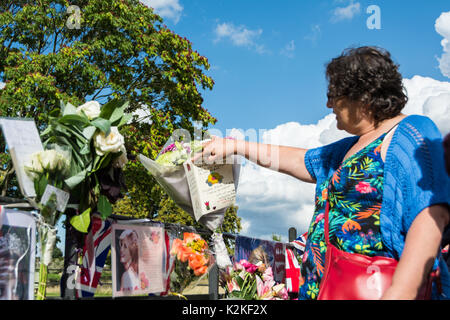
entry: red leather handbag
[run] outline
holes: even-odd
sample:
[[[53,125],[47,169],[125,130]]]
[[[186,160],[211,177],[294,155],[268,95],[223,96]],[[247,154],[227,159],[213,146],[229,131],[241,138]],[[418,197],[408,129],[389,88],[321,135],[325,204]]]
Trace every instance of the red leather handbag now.
[[[381,256],[371,257],[360,254],[350,253],[340,250],[331,244],[329,240],[329,203],[327,200],[325,212],[325,235],[327,247],[325,269],[321,282],[319,291],[318,300],[378,300],[391,285],[393,276],[398,263],[396,259]],[[431,293],[432,283],[436,276],[436,271],[429,275],[427,283],[422,288],[416,300],[427,300],[431,298]]]

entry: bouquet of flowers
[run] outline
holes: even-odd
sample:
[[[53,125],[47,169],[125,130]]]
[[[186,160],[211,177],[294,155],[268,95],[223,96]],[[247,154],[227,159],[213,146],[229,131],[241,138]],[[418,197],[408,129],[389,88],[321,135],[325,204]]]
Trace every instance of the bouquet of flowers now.
[[[248,262],[247,260],[242,260],[236,263],[235,263],[233,267],[229,266],[225,270],[221,272],[220,279],[220,285],[225,289],[227,298],[233,299],[254,300],[288,300],[288,293],[284,284],[278,284],[274,281],[273,272],[271,267],[266,267],[262,262],[258,262],[256,265]]]
[[[170,275],[170,290],[171,294],[177,295],[186,299],[181,293],[189,287],[194,286],[207,274],[210,268],[214,263],[214,258],[209,249],[206,241],[198,234],[185,232],[183,235],[183,240],[177,238],[173,240],[170,252],[170,254],[174,259],[174,263],[173,270]]]
[[[156,160],[152,160],[141,154],[138,158],[144,166],[155,178],[160,185],[177,205],[192,216],[196,220],[214,232],[212,238],[217,264],[221,268],[231,264],[221,233],[217,232],[221,227],[227,208],[212,211],[196,219],[194,211],[188,183],[183,165],[190,158],[197,152],[202,151],[202,143],[206,141],[195,140],[190,142],[183,142],[175,141],[171,138],[166,145],[157,156]],[[238,164],[237,158],[233,156],[233,163],[232,168],[235,188],[237,189],[239,180],[240,164]]]
[[[48,184],[63,191],[68,189],[63,180],[69,177],[70,158],[70,154],[60,149],[56,148],[33,153],[24,165],[25,171],[33,181],[36,194],[35,205],[40,211],[40,216],[41,220],[38,226],[38,232],[40,244],[40,267],[38,293],[38,299],[45,299],[47,276],[48,271],[47,268],[51,261],[52,255],[56,240],[56,224],[62,214],[61,209],[58,210],[58,204],[55,194],[51,194],[45,201],[43,197]]]
[[[40,278],[37,299],[45,299],[47,272],[47,267],[50,262],[56,238],[56,230],[55,225],[65,209],[61,209],[55,193],[51,193],[48,199],[42,200],[48,185],[67,193],[66,200],[78,205],[78,212],[82,213],[71,217],[70,222],[74,228],[81,232],[87,233],[90,223],[90,216],[93,211],[99,212],[104,219],[112,213],[112,204],[123,195],[119,192],[124,186],[121,174],[121,169],[127,162],[126,152],[123,136],[119,133],[118,128],[127,123],[132,116],[123,113],[128,104],[114,100],[101,107],[97,101],[91,101],[78,107],[61,102],[61,108],[56,110],[50,115],[48,126],[40,135],[44,140],[43,145],[47,150],[33,154],[24,168],[28,175],[33,179],[36,193],[35,205],[40,211],[41,222],[38,226],[41,250]]]
[[[198,140],[195,140],[189,143],[181,142],[176,141],[176,142],[170,144],[161,151],[155,161],[158,164],[165,167],[175,167],[173,166],[181,165],[196,153],[202,151],[202,142]]]
[[[40,135],[45,138],[44,145],[55,144],[68,150],[71,154],[69,169],[69,177],[63,181],[71,191],[71,203],[77,203],[79,215],[72,217],[70,222],[78,231],[86,233],[90,223],[90,215],[95,211],[99,212],[104,220],[112,213],[112,204],[122,197],[121,189],[125,187],[121,170],[128,162],[124,138],[118,130],[130,120],[131,115],[124,113],[129,103],[117,100],[113,100],[102,106],[96,101],[90,101],[78,107],[61,102],[61,114],[55,117],[50,117],[48,128]]]

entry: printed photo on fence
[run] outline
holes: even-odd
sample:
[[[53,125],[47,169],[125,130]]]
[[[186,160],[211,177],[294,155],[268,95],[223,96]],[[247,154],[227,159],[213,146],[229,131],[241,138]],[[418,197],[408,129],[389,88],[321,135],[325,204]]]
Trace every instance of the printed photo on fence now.
[[[34,300],[34,273],[36,245],[35,232],[36,231],[34,218],[29,213],[3,208],[0,205],[0,300]]]
[[[285,244],[278,242],[251,238],[247,237],[239,236],[236,239],[235,255],[234,258],[236,262],[244,259],[253,264],[257,264],[260,261],[266,265],[272,267],[275,282],[284,282],[285,276]]]
[[[163,277],[166,261],[166,254],[164,236],[164,228],[155,226],[138,226],[132,225],[114,224],[112,228],[112,263],[113,297],[143,295],[153,293],[157,293],[165,291],[165,285]]]

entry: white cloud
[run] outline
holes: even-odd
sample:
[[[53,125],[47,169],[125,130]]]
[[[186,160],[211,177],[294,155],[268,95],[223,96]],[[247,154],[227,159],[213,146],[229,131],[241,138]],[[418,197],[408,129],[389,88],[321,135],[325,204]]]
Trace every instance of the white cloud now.
[[[228,23],[224,22],[217,25],[214,31],[216,36],[214,42],[218,42],[224,39],[229,39],[233,45],[240,47],[246,47],[254,49],[257,52],[261,54],[266,52],[264,46],[255,42],[260,37],[264,30],[260,29],[252,30],[243,25],[236,26],[232,23]]]
[[[2,82],[0,82],[0,90],[4,88],[5,87],[6,83]]]
[[[295,55],[295,51],[296,47],[295,46],[295,41],[293,40],[291,40],[281,51],[280,53],[285,56],[292,59]]]
[[[317,41],[321,35],[321,29],[320,25],[316,24],[317,25],[312,25],[311,28],[310,33],[305,36],[304,39],[307,40],[311,41],[314,45],[318,42]]]
[[[435,27],[436,31],[444,38],[441,43],[444,51],[443,55],[438,60],[440,65],[439,66],[442,73],[445,77],[450,77],[450,12],[445,12],[436,20]]]
[[[415,76],[411,79],[404,79],[404,85],[408,93],[409,101],[403,112],[409,114],[420,114],[428,116],[435,122],[442,134],[450,132],[450,82],[443,82],[427,77]]]
[[[331,20],[333,22],[338,22],[344,20],[351,20],[355,16],[361,12],[361,6],[359,2],[354,3],[354,2],[355,1],[351,0],[349,4],[345,7],[337,7],[337,8],[333,10],[333,12]]]
[[[266,239],[270,239],[272,234],[282,235],[282,241],[286,241],[289,227],[296,227],[298,235],[307,231],[314,209],[314,185],[302,182],[287,175],[263,168],[247,161],[242,166],[237,196],[238,214],[243,220],[244,227],[241,233],[248,236]],[[411,79],[405,79],[404,84],[408,92],[409,101],[403,112],[407,114],[419,114],[428,116],[434,121],[443,134],[450,131],[450,82],[443,82],[420,76],[416,76]],[[311,125],[303,125],[297,122],[291,122],[280,125],[270,130],[259,131],[257,142],[307,148],[313,148],[334,142],[349,135],[343,131],[337,130],[335,117],[332,113],[315,123]],[[238,134],[239,130],[235,129],[232,135],[241,139],[245,138],[245,134]]]
[[[176,24],[179,20],[181,16],[183,9],[178,0],[140,0],[140,2],[148,6],[153,8],[157,14],[164,18],[170,19]]]

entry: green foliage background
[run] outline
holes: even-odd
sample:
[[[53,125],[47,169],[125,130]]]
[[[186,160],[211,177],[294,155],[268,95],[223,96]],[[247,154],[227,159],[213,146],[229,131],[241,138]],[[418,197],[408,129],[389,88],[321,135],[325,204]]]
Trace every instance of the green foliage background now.
[[[45,129],[49,114],[55,115],[59,112],[60,100],[78,105],[90,100],[96,100],[103,104],[114,98],[124,99],[130,102],[127,112],[134,113],[133,121],[122,129],[129,158],[141,153],[153,159],[176,128],[185,128],[193,134],[193,121],[202,121],[204,130],[217,121],[203,106],[202,90],[212,90],[215,82],[206,73],[210,66],[207,58],[195,51],[188,39],[180,37],[163,24],[163,19],[137,0],[81,0],[77,1],[57,0],[1,0],[0,5],[0,81],[7,83],[0,93],[0,117],[29,117],[34,118],[40,130]],[[197,225],[190,216],[175,206],[137,160],[131,160],[124,170],[128,189],[124,198],[115,205],[115,213],[190,225]],[[19,197],[5,142],[0,138],[0,172],[1,194],[5,196]],[[223,228],[226,232],[239,232],[241,228],[236,207],[228,209]],[[69,5],[76,5],[81,11],[68,11]]]

